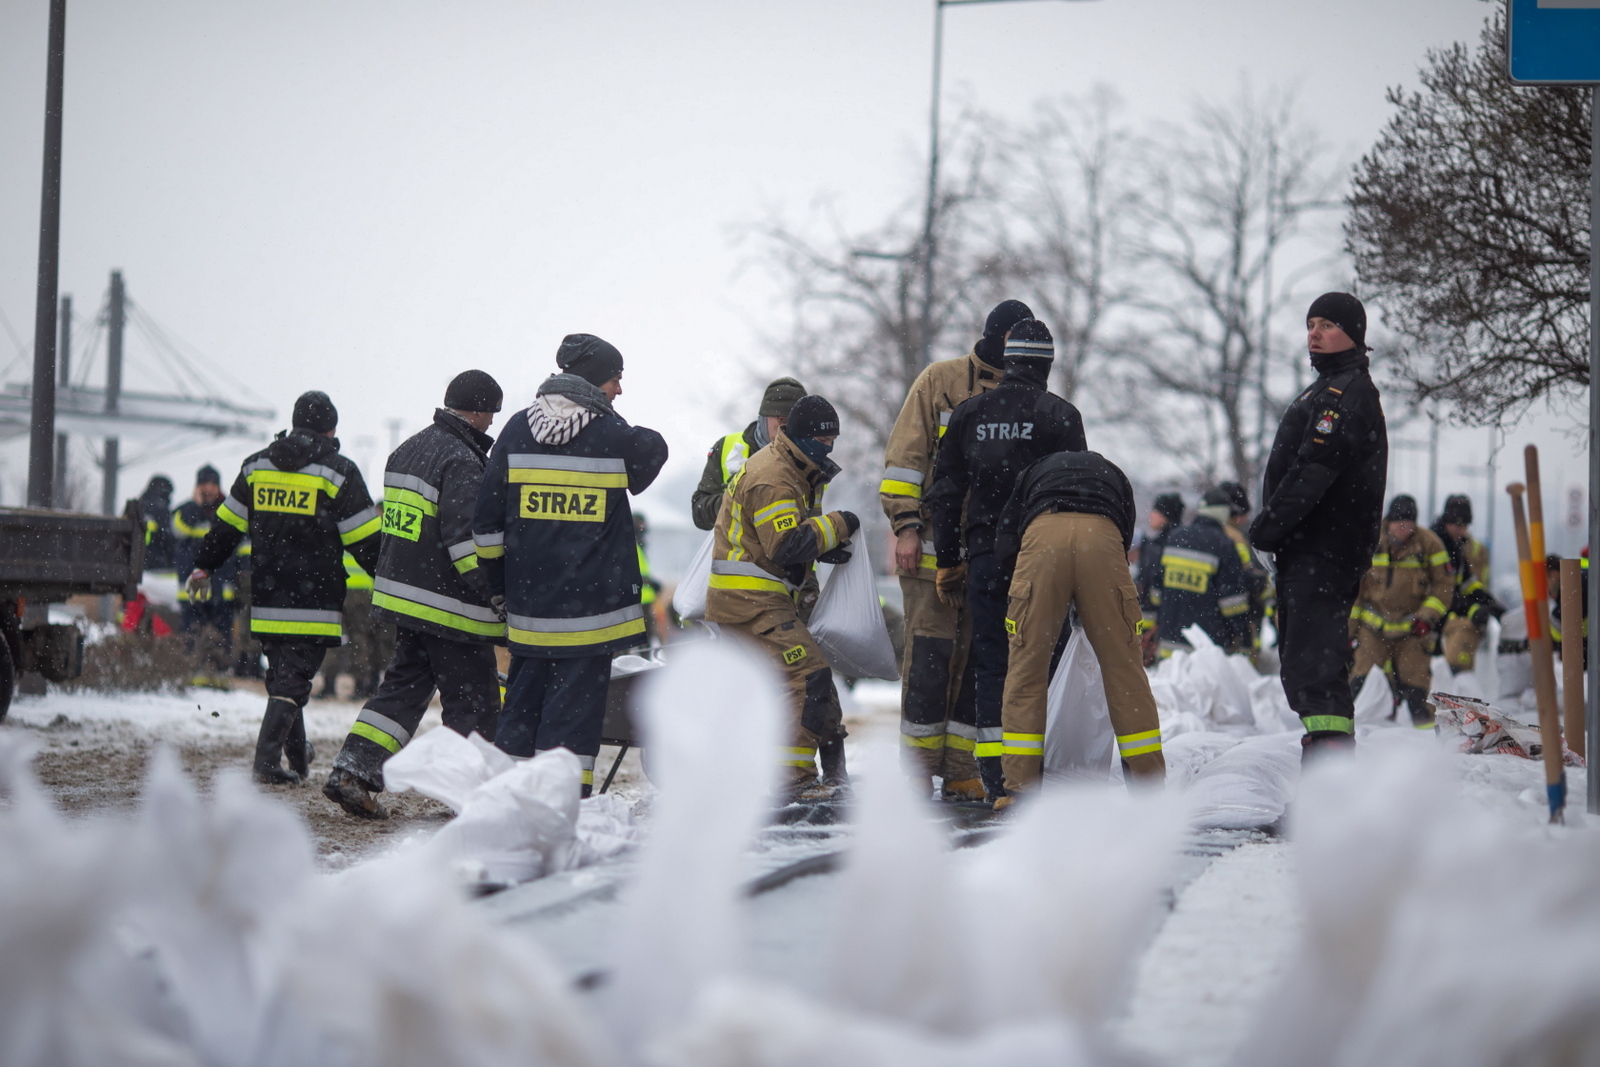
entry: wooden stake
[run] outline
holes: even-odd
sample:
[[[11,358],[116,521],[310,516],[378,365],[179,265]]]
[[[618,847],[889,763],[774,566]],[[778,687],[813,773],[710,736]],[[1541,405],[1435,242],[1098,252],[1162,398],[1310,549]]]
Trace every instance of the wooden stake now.
[[[1562,559],[1560,571],[1561,600],[1566,628],[1563,632],[1562,666],[1563,670],[1563,699],[1566,747],[1580,757],[1586,757],[1583,634],[1581,623],[1583,600],[1582,560],[1578,559]]]
[[[1556,697],[1553,653],[1548,625],[1548,583],[1543,555],[1543,528],[1540,496],[1536,489],[1539,472],[1536,447],[1529,445],[1525,454],[1529,477],[1529,514],[1524,511],[1524,486],[1518,483],[1507,487],[1512,500],[1519,560],[1519,567],[1529,639],[1551,823],[1562,822],[1565,803],[1565,780],[1558,703]]]

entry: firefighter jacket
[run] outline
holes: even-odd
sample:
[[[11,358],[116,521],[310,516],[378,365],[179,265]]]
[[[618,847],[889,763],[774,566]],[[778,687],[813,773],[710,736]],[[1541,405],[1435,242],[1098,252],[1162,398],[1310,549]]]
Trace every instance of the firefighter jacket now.
[[[715,527],[724,492],[728,484],[749,458],[762,447],[756,437],[757,422],[753,422],[742,431],[725,435],[712,444],[699,482],[692,496],[691,505],[692,519],[698,529],[710,531]]]
[[[993,547],[1004,574],[1011,574],[1026,528],[1038,515],[1049,512],[1073,512],[1102,515],[1112,520],[1121,534],[1125,551],[1131,544],[1135,520],[1133,492],[1124,472],[1098,453],[1087,451],[1061,451],[1039,460],[1021,472],[998,520]]]
[[[171,525],[172,518],[169,498],[153,493],[148,493],[140,498],[141,512],[145,528],[145,556],[144,569],[148,571],[175,570],[174,547],[174,537]]]
[[[963,534],[968,558],[994,551],[995,526],[1020,473],[1038,460],[1061,451],[1087,451],[1082,417],[1071,403],[1047,391],[1046,371],[1037,360],[1018,360],[1008,367],[999,387],[961,403],[954,412],[939,446],[928,504],[938,567],[953,567],[962,560]]]
[[[492,642],[504,639],[505,625],[489,601],[473,539],[472,522],[492,438],[468,425],[459,415],[438,408],[431,425],[404,441],[388,459],[384,479],[381,550],[372,583],[374,612],[400,627],[458,641]]]
[[[652,483],[669,455],[666,443],[657,431],[632,426],[614,412],[603,393],[576,375],[558,374],[545,381],[533,405],[512,415],[492,449],[478,496],[471,530],[490,595],[504,595],[509,648],[515,655],[551,659],[599,656],[641,644],[646,633],[635,527],[627,495],[640,493]]]
[[[346,577],[342,556],[347,548],[367,572],[375,569],[379,546],[380,515],[355,464],[340,453],[337,440],[299,428],[282,433],[266,448],[248,457],[216,516],[218,520],[206,536],[194,565],[210,572],[227,560],[248,533],[251,544],[251,632],[260,640],[286,640],[330,646],[341,644]]]
[[[817,557],[833,549],[850,536],[841,512],[814,514],[823,487],[840,469],[829,460],[820,467],[805,456],[782,430],[774,441],[750,459],[732,481],[718,517],[707,596],[706,619],[717,623],[745,623],[772,609],[795,609],[795,597]]]
[[[1170,523],[1159,532],[1147,532],[1141,539],[1138,546],[1138,573],[1136,579],[1136,587],[1142,611],[1147,619],[1153,619],[1160,606],[1161,596],[1161,557],[1172,534],[1178,528],[1176,524]]]
[[[1265,468],[1262,507],[1251,526],[1248,539],[1257,549],[1299,559],[1278,558],[1278,569],[1285,574],[1301,566],[1326,566],[1353,575],[1361,571],[1375,550],[1383,511],[1388,449],[1385,420],[1378,392],[1368,373],[1369,360],[1358,348],[1339,353],[1315,355],[1311,358],[1319,377],[1295,399],[1283,416]]]
[[[1248,590],[1250,607],[1248,616],[1252,624],[1257,623],[1270,612],[1275,602],[1275,592],[1270,572],[1251,547],[1244,532],[1230,522],[1223,525],[1224,531],[1234,546],[1243,567]]]
[[[1430,527],[1449,554],[1455,584],[1448,614],[1468,620],[1480,629],[1485,628],[1490,617],[1499,618],[1507,610],[1489,590],[1485,580],[1488,573],[1487,549],[1469,536],[1458,541],[1450,535],[1442,520]]]
[[[1404,543],[1395,546],[1386,536],[1371,560],[1371,567],[1362,581],[1357,601],[1351,612],[1352,620],[1387,637],[1398,637],[1410,632],[1412,620],[1417,617],[1436,624],[1448,611],[1455,583],[1448,551],[1438,537],[1429,529],[1418,527]]]
[[[180,505],[171,513],[170,528],[171,561],[177,575],[179,601],[187,601],[189,597],[186,587],[186,580],[193,569],[201,546],[216,520],[219,505],[207,505],[191,500]],[[235,598],[239,563],[238,554],[232,554],[215,569],[206,568],[211,576],[212,596],[231,601]]]
[[[1196,624],[1220,647],[1232,651],[1249,645],[1250,590],[1241,556],[1227,532],[1223,521],[1202,511],[1192,522],[1176,530],[1169,539],[1162,558],[1163,591],[1157,622],[1164,642],[1184,642],[1183,631]]]
[[[922,530],[923,546],[917,577],[933,581],[936,567],[929,517],[924,505],[925,488],[931,488],[937,449],[956,407],[966,400],[991,389],[1001,381],[1003,371],[980,360],[975,351],[963,357],[932,363],[917,376],[896,420],[886,448],[884,476],[880,486],[880,502],[896,536],[909,527]]]

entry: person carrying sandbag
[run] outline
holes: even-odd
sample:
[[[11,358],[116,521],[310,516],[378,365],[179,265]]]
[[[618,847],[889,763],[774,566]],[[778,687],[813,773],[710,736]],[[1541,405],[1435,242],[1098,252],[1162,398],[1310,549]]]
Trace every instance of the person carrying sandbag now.
[[[994,802],[997,811],[1009,806],[1017,795],[1036,790],[1041,778],[1051,657],[1070,608],[1075,604],[1085,635],[1100,665],[1108,708],[1125,774],[1130,780],[1165,781],[1165,766],[1156,704],[1142,663],[1139,600],[1126,560],[1136,520],[1132,489],[1121,469],[1092,451],[1062,451],[1038,460],[1021,474],[996,526],[995,553],[1003,573],[1011,575],[1005,628],[1009,636],[1009,657],[1002,703],[1002,768],[1006,793]]]
[[[845,547],[861,525],[855,514],[843,511],[813,514],[823,487],[841,469],[827,457],[841,429],[837,412],[825,398],[811,394],[794,403],[787,425],[736,473],[724,495],[717,523],[706,604],[706,620],[759,645],[781,670],[794,717],[792,739],[780,756],[789,776],[783,788],[790,799],[826,799],[845,780],[842,715],[829,664],[798,613],[795,597],[813,562],[844,563],[851,557]],[[821,748],[822,782],[817,781],[817,755]]]

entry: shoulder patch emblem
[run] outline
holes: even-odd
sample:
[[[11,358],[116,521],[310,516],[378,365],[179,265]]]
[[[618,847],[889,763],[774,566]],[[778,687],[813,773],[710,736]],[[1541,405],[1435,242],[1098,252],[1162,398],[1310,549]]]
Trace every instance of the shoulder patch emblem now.
[[[1316,432],[1323,434],[1332,434],[1339,413],[1330,409],[1322,411],[1315,425]]]

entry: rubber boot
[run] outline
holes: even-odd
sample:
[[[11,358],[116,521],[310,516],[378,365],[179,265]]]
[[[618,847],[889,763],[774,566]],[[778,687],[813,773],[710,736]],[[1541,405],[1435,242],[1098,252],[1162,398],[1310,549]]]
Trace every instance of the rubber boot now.
[[[1427,688],[1407,685],[1399,685],[1400,695],[1408,708],[1413,727],[1420,730],[1432,730],[1435,725],[1434,709],[1427,701],[1429,693]]]
[[[255,779],[264,784],[296,784],[302,779],[293,772],[283,769],[282,762],[284,744],[300,713],[299,707],[294,701],[272,696],[268,701],[259,732],[253,766]]]
[[[847,787],[850,781],[846,766],[844,742],[842,737],[820,744],[818,751],[823,783],[835,787]]]
[[[284,746],[284,753],[290,768],[303,780],[309,780],[311,763],[314,759],[314,748],[306,738],[302,707],[297,712]]]
[[[1002,767],[1002,760],[1000,756],[980,756],[975,759],[978,764],[982,784],[988,799],[993,800],[1007,795],[1007,791],[1004,787],[1004,773]]]
[[[322,790],[325,797],[337,804],[350,815],[366,819],[386,819],[389,813],[379,802],[368,784],[346,769],[335,766],[328,776]]]
[[[1302,750],[1302,767],[1307,766],[1321,759],[1337,754],[1352,754],[1357,746],[1353,734],[1334,731],[1320,731],[1304,735],[1301,740]]]

